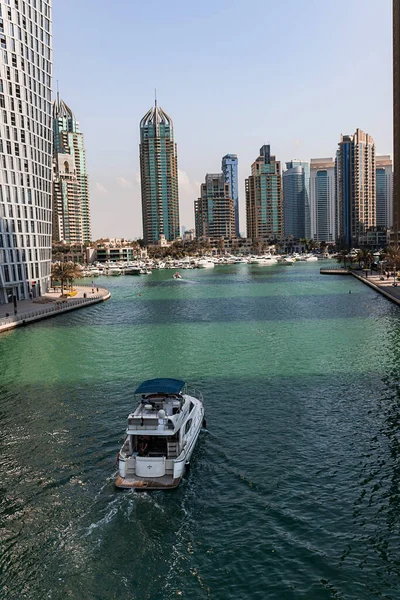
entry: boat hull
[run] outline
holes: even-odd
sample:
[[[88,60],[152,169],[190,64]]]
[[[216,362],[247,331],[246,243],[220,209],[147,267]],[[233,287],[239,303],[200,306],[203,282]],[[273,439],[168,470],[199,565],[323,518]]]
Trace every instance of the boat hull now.
[[[183,476],[174,479],[172,475],[164,475],[163,477],[151,478],[142,478],[135,476],[131,476],[128,478],[123,478],[118,474],[115,484],[116,487],[122,489],[128,489],[147,490],[147,489],[156,490],[174,489],[178,486]]]

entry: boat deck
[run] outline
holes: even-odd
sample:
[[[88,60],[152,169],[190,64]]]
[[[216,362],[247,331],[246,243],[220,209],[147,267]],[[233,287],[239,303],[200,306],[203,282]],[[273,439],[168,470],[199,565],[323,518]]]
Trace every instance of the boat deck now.
[[[135,476],[131,476],[128,478],[122,478],[119,474],[114,484],[116,487],[124,489],[150,489],[154,490],[171,489],[176,488],[179,484],[181,480],[181,477],[174,479],[170,474],[155,478],[140,478]]]

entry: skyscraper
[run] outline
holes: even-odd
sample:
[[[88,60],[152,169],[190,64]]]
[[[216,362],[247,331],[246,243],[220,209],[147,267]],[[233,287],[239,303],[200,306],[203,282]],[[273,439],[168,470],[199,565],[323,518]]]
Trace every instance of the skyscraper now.
[[[302,161],[291,161],[286,163],[287,170],[283,173],[282,179],[283,189],[284,234],[286,236],[292,236],[299,239],[310,237],[310,218],[309,195],[310,167],[308,162]]]
[[[64,241],[71,244],[81,244],[91,240],[90,206],[86,160],[83,135],[79,129],[79,124],[70,108],[58,96],[53,106],[53,169],[54,173],[53,182],[53,241]]]
[[[223,237],[228,238],[234,237],[235,233],[235,211],[233,199],[231,197],[231,189],[229,183],[226,182],[224,173],[218,174],[207,174],[205,178],[205,183],[201,184],[200,191],[200,198],[195,201],[195,223],[196,237],[207,237],[215,239]]]
[[[335,167],[336,181],[337,217],[337,234],[342,243],[347,246],[357,246],[361,237],[365,235],[369,228],[376,226],[376,182],[375,159],[375,145],[371,136],[358,129],[354,135],[342,135],[337,151]]]
[[[336,242],[336,209],[335,186],[335,161],[331,158],[321,158],[317,159],[311,159],[310,166],[310,202],[311,228],[310,235],[311,239],[318,241],[332,242]]]
[[[178,186],[177,157],[177,149],[174,139],[173,121],[158,105],[156,100],[154,108],[150,109],[140,122],[140,158],[141,180],[142,210],[143,234],[145,244],[152,244],[157,243],[162,235],[170,242],[179,237],[179,209]]]
[[[230,195],[233,200],[234,204],[235,212],[235,234],[238,238],[239,234],[239,204],[238,181],[238,159],[236,154],[226,154],[222,159],[222,171],[224,175],[226,181],[230,186]]]
[[[51,226],[52,220],[51,197],[52,161],[51,85],[52,69],[51,0],[43,0],[34,4],[24,1],[12,3],[0,0],[0,109],[0,154],[0,304],[40,295],[49,288],[51,267]]]
[[[376,226],[387,229],[393,227],[393,167],[392,160],[390,155],[385,155],[381,156],[376,156]]]
[[[400,0],[393,0],[393,151],[393,155],[394,165],[400,165]],[[400,169],[396,167],[394,171],[393,215],[394,241],[396,248],[399,242],[400,218]]]
[[[246,197],[247,237],[256,240],[260,240],[264,238],[271,238],[283,236],[282,180],[281,176],[280,161],[270,154],[270,145],[264,145],[260,150],[260,155],[251,166],[251,174],[245,183]]]

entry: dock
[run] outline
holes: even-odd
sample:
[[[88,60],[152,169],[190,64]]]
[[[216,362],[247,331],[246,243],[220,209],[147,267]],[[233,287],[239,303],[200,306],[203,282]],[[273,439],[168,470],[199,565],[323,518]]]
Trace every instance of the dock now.
[[[351,273],[352,272],[348,269],[343,267],[341,268],[321,268],[320,270],[320,274],[335,275],[350,275]]]
[[[16,313],[12,303],[0,305],[0,333],[44,319],[54,317],[64,313],[86,307],[109,299],[111,295],[108,289],[89,285],[73,286],[77,293],[74,297],[66,298],[62,298],[59,291],[48,292],[44,296],[31,300],[24,300],[17,302]]]

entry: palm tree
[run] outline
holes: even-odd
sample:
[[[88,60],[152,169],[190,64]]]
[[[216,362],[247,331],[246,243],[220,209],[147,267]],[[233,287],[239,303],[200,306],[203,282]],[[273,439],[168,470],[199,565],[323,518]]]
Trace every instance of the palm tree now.
[[[342,261],[344,266],[346,269],[346,263],[351,261],[347,250],[343,249],[337,254],[336,258],[339,263],[342,263]]]
[[[223,254],[222,253],[225,249],[225,241],[223,237],[222,237],[218,240],[217,245],[219,252],[219,254]]]
[[[308,251],[311,252],[316,249],[318,245],[316,241],[311,238],[308,241],[307,245],[308,247]]]
[[[390,265],[394,267],[394,270],[398,271],[400,267],[400,248],[390,247],[389,247],[385,250],[384,254],[384,258],[387,260]]]
[[[80,271],[77,263],[69,262],[57,262],[52,265],[52,270],[51,277],[53,282],[55,280],[60,282],[61,286],[61,291],[62,297],[64,294],[64,288],[66,283],[69,283],[71,290],[72,288],[72,283],[75,278],[79,277]]]
[[[309,240],[306,238],[301,238],[300,241],[301,244],[304,245],[306,252],[310,251],[309,250]]]

